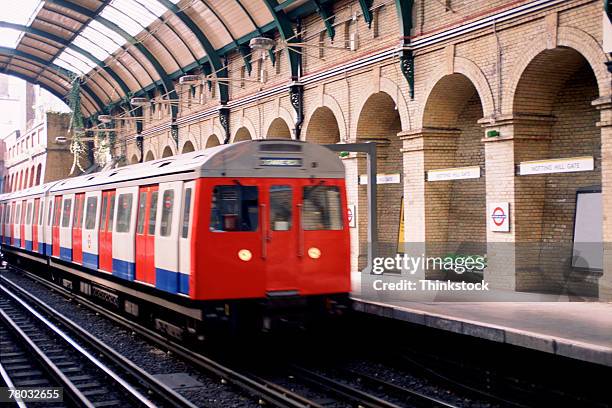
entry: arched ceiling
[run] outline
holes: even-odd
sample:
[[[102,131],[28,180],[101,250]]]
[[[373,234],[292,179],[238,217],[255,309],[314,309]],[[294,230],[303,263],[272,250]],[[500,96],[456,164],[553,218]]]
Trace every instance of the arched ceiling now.
[[[220,71],[220,76],[224,75],[223,55],[245,47],[251,38],[277,31],[284,38],[288,36],[292,19],[317,12],[323,3],[331,4],[334,0],[42,0],[26,24],[0,20],[0,34],[7,31],[18,33],[14,48],[0,46],[0,72],[18,76],[39,85],[64,98],[68,94],[72,75],[82,76],[82,97],[84,114],[90,115],[104,111],[106,107],[156,88],[175,97],[173,81],[189,70],[200,68],[206,72]],[[220,99],[228,98],[221,91]]]

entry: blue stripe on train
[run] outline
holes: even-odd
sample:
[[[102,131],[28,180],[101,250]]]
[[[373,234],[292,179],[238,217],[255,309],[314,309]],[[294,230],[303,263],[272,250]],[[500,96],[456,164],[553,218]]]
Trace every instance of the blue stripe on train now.
[[[31,251],[32,251],[33,247],[33,242],[29,240],[26,240],[25,243],[25,249]]]
[[[83,257],[82,262],[83,266],[85,266],[97,270],[99,266],[98,263],[98,255],[85,252],[83,252]]]
[[[112,274],[123,279],[133,281],[135,277],[135,263],[127,261],[117,259],[113,258],[112,263],[112,270],[113,270]]]
[[[189,275],[163,269],[159,268],[156,268],[156,282],[155,284],[156,288],[172,293],[178,293],[189,294]]]
[[[44,248],[45,244],[41,242],[38,242],[38,253],[43,254],[44,254]]]
[[[45,255],[50,256],[52,256],[52,244],[46,244],[45,242]]]
[[[60,247],[60,259],[70,261],[72,261],[72,250],[73,249],[69,248]]]

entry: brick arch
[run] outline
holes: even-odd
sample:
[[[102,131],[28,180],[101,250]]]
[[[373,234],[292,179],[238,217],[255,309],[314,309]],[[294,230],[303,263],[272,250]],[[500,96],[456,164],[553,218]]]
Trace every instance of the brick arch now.
[[[293,139],[293,130],[295,127],[295,119],[284,107],[279,107],[275,115],[268,117],[264,125],[263,129],[265,129],[265,133],[261,138],[267,138],[268,133],[273,122],[277,119],[282,119],[285,123],[289,129],[290,138]]]
[[[231,138],[232,143],[236,139],[236,135],[241,128],[245,128],[249,132],[251,139],[255,140],[259,138],[255,127],[250,119],[244,116],[239,117],[238,123],[236,127],[236,130]],[[220,134],[224,133],[216,133],[221,131],[219,127],[219,131],[215,129],[215,133]]]
[[[612,92],[611,76],[605,67],[604,63],[608,58],[597,41],[591,36],[582,30],[572,27],[559,27],[557,37],[557,49],[564,47],[572,49],[580,54],[588,63],[595,76],[597,83],[599,95],[601,97],[610,95]],[[514,64],[514,68],[510,77],[510,85],[505,89],[509,89],[508,93],[503,95],[502,112],[505,114],[511,114],[513,110],[517,89],[525,71],[538,55],[548,50],[552,50],[547,44],[547,36],[541,35],[538,40],[531,42],[532,45],[522,52],[519,60]]]
[[[285,119],[281,117],[277,117],[271,121],[267,128],[266,135],[266,139],[271,138],[283,138],[292,139],[291,128]]]
[[[332,96],[327,94],[323,94],[322,101],[322,105],[314,108],[312,112],[306,119],[306,121],[303,127],[306,131],[306,139],[308,142],[308,129],[310,125],[310,121],[318,109],[322,107],[328,108],[332,112],[334,116],[338,126],[339,136],[339,140],[343,142],[347,141],[349,136],[347,132],[346,121],[345,116],[339,104],[336,99]]]
[[[156,159],[155,154],[152,150],[150,150],[145,154],[145,158],[144,161],[152,161]]]
[[[213,133],[207,137],[205,144],[205,148],[207,148],[217,146],[223,143],[223,142],[219,137],[217,134]]]
[[[162,152],[162,156],[160,157],[165,158],[170,157],[176,154],[174,150],[171,145],[167,145],[163,148]]]
[[[452,72],[445,66],[440,67],[432,73],[426,81],[426,85],[423,94],[423,101],[426,102],[421,104],[416,116],[417,120],[415,127],[420,129],[424,126],[423,121],[427,104],[434,89],[444,78],[450,75],[460,75],[468,79],[476,90],[480,99],[482,105],[484,117],[489,117],[494,115],[495,109],[495,104],[490,85],[486,77],[480,68],[472,61],[466,58],[460,57],[455,57]]]
[[[137,154],[133,154],[130,160],[130,164],[137,164],[139,161],[138,156]]]
[[[362,138],[374,138],[387,137],[389,134],[389,129],[394,127],[397,131],[395,133],[401,132],[401,116],[398,109],[395,108],[395,99],[386,92],[380,91],[369,95],[362,105],[357,118],[357,122],[355,128],[355,140]],[[396,123],[398,119],[400,123]]]
[[[179,150],[182,154],[184,151],[185,147],[189,142],[193,148],[194,151],[200,149],[199,145],[200,145],[196,137],[190,132],[189,131],[186,138],[181,138],[181,146]]]
[[[192,152],[196,150],[196,148],[191,140],[188,140],[183,143],[181,150],[182,155],[183,154]]]
[[[327,144],[337,143],[344,139],[341,138],[338,121],[333,111],[328,106],[320,106],[311,114],[305,127],[305,136],[304,140],[308,142]]]
[[[243,126],[243,127],[238,128],[232,139],[231,143],[242,141],[251,140],[253,140],[254,135],[251,133],[247,127]]]
[[[363,110],[366,104],[372,96],[378,93],[383,93],[387,95],[392,99],[396,106],[400,117],[401,130],[409,130],[411,125],[407,103],[403,95],[403,92],[399,86],[393,81],[384,77],[380,77],[378,86],[372,85],[368,91],[363,93],[364,95],[357,106],[356,115],[352,122],[354,122],[352,128],[356,132],[357,130],[360,117],[361,118]],[[354,139],[358,138],[356,134],[351,136]]]

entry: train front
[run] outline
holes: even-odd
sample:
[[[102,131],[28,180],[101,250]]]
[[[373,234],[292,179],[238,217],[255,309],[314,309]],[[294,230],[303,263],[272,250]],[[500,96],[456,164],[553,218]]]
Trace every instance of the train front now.
[[[344,167],[337,154],[320,145],[286,140],[265,140],[239,143],[221,148],[204,163],[198,183],[197,215],[194,220],[196,231],[192,256],[194,268],[190,282],[191,298],[206,301],[207,316],[244,325],[248,320],[264,329],[269,329],[281,323],[300,324],[326,316],[340,314],[345,307],[350,289],[350,251]]]

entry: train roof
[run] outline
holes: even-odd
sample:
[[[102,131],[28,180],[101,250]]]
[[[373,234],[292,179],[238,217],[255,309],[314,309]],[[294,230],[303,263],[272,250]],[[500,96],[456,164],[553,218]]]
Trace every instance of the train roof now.
[[[321,145],[298,141],[282,139],[268,139],[264,140],[246,141],[212,147],[207,149],[113,169],[106,171],[69,178],[14,192],[0,195],[0,201],[23,197],[96,186],[120,183],[147,178],[154,184],[155,178],[174,175],[181,179],[204,177],[272,177],[295,178],[344,178],[344,167],[337,154]]]

